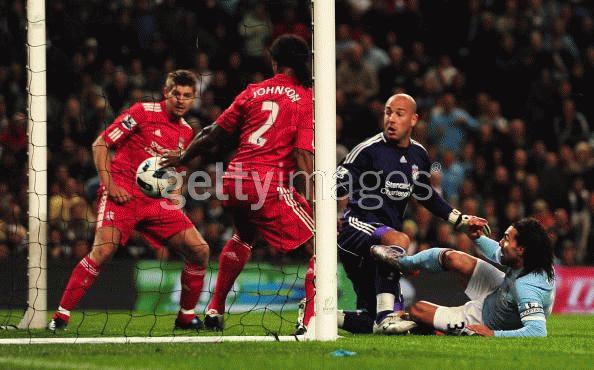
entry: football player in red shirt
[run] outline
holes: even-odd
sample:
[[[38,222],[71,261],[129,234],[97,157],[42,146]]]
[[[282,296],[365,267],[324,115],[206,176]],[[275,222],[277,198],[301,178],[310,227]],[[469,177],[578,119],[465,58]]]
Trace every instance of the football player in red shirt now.
[[[250,256],[252,245],[259,233],[270,246],[282,252],[291,251],[311,240],[314,227],[311,208],[307,200],[292,185],[292,175],[297,169],[308,175],[313,173],[313,108],[312,97],[309,47],[303,39],[293,35],[282,35],[274,41],[270,51],[275,76],[262,82],[249,85],[220,116],[215,123],[209,126],[196,136],[185,153],[166,155],[163,163],[170,165],[186,164],[195,156],[205,153],[216,145],[226,140],[234,132],[239,131],[239,146],[223,177],[224,205],[234,221],[235,233],[222,250],[219,261],[219,270],[214,294],[207,311],[205,321],[205,327],[219,330],[223,328],[223,316],[227,294]],[[305,277],[306,299],[305,315],[303,321],[305,328],[313,312],[313,258]],[[314,190],[310,176],[302,176],[300,190],[304,195]]]
[[[99,273],[102,265],[114,255],[119,245],[125,245],[133,231],[137,231],[155,248],[161,248],[166,244],[183,255],[185,263],[181,278],[182,288],[179,313],[175,322],[175,328],[198,330],[204,326],[194,312],[202,287],[209,254],[208,245],[181,209],[168,198],[155,199],[145,195],[136,183],[136,172],[140,163],[151,156],[161,156],[168,151],[180,150],[186,147],[193,137],[193,130],[182,117],[188,112],[195,97],[196,77],[191,71],[180,70],[169,73],[163,88],[164,100],[160,102],[136,103],[116,118],[96,140],[93,145],[94,160],[101,182],[98,194],[98,214],[94,244],[91,253],[80,261],[73,271],[56,312],[48,325],[49,330],[63,329],[68,324],[70,313],[91,286]],[[109,154],[109,150],[116,151],[112,159]]]

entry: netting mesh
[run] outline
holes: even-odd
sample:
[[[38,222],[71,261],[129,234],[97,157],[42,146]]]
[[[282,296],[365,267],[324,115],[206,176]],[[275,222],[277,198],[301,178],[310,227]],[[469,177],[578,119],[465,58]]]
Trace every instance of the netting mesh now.
[[[159,102],[163,97],[161,89],[167,73],[180,68],[190,69],[198,75],[197,97],[186,119],[195,132],[214,121],[248,83],[259,82],[272,74],[266,51],[273,38],[291,31],[310,41],[310,1],[204,2],[165,1],[90,1],[83,3],[64,0],[46,4],[47,42],[47,147],[47,195],[48,214],[47,249],[47,320],[55,312],[73,269],[92,250],[99,209],[97,196],[100,182],[94,162],[92,144],[120,113],[136,102]],[[8,328],[17,324],[28,307],[28,255],[27,178],[34,170],[27,165],[27,98],[31,94],[27,71],[27,49],[40,46],[26,43],[26,1],[0,1],[4,22],[0,28],[0,44],[5,52],[0,58],[0,123],[6,133],[0,152],[3,177],[0,182],[0,324]],[[173,328],[182,288],[180,278],[184,263],[180,256],[168,248],[154,249],[137,234],[133,234],[128,245],[119,247],[112,260],[102,266],[100,276],[73,311],[65,336],[156,336],[178,334]],[[235,283],[227,299],[224,335],[287,335],[294,330],[298,303],[304,295],[304,279],[308,254],[300,250],[290,254],[279,254],[260,239],[254,245],[251,259]],[[215,286],[220,250],[233,234],[233,225],[217,198],[201,201],[187,200],[184,212],[209,244],[211,255],[196,312],[202,317]],[[225,166],[233,152],[231,146],[194,161],[195,167],[217,178],[217,169]],[[29,329],[10,336],[46,336],[47,331]],[[46,123],[33,121],[33,129]],[[216,179],[211,186],[206,191],[217,188]]]

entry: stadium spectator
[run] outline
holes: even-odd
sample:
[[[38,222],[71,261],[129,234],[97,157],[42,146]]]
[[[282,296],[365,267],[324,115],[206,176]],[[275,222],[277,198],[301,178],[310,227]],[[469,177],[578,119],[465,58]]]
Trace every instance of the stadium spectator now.
[[[465,172],[463,167],[457,160],[453,151],[447,149],[442,158],[442,165],[441,169],[442,173],[441,187],[443,190],[443,197],[451,201],[458,200],[460,188],[464,180]]]
[[[379,85],[378,78],[374,69],[367,64],[363,59],[363,48],[359,43],[355,43],[350,47],[346,53],[344,61],[337,67],[336,75],[337,87],[346,93],[347,102],[361,106],[365,104],[379,92]]]
[[[569,98],[563,101],[561,115],[554,118],[554,127],[556,136],[557,136],[559,145],[568,145],[573,146],[580,141],[588,140],[590,136],[590,132],[589,125],[584,115],[580,112],[576,111],[575,102]]]
[[[268,44],[269,39],[272,34],[272,24],[265,4],[261,2],[255,2],[253,6],[247,11],[238,25],[238,31],[243,40],[246,58],[245,59],[245,67],[250,69],[250,71],[269,72],[265,68],[266,64],[264,61],[264,52]]]
[[[390,58],[386,52],[386,51],[376,46],[373,39],[371,35],[365,33],[361,35],[361,46],[363,50],[362,59],[366,64],[372,68],[376,75],[383,67],[387,66],[390,62]]]
[[[23,152],[27,146],[26,117],[23,113],[15,113],[10,120],[7,120],[6,125],[0,129],[0,144],[6,149],[14,153],[24,154]]]
[[[378,75],[380,86],[380,98],[385,99],[394,94],[393,89],[397,86],[407,86],[410,82],[406,80],[406,62],[404,56],[404,50],[400,47],[395,45],[389,48],[389,64],[386,65],[379,69]]]
[[[478,123],[467,111],[457,105],[456,98],[452,93],[445,93],[440,100],[440,106],[433,112],[429,128],[429,132],[432,139],[442,151],[451,150],[459,154],[463,142],[467,136],[467,132],[478,128]]]

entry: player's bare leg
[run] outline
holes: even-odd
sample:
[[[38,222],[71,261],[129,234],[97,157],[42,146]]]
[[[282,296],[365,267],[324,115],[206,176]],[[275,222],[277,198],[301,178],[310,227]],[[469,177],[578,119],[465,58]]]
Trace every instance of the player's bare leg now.
[[[117,250],[121,237],[121,233],[117,228],[111,227],[102,227],[97,230],[92,250],[89,254],[90,259],[98,266],[100,266],[109,261],[113,257]]]
[[[442,258],[442,264],[446,270],[451,271],[455,271],[457,274],[463,287],[466,288],[471,278],[477,264],[478,259],[465,253],[457,251],[451,250],[447,250],[444,254]]]
[[[203,324],[196,315],[195,311],[195,307],[202,291],[205,273],[208,262],[209,254],[209,250],[208,245],[197,230],[193,226],[176,234],[168,240],[168,245],[181,254],[184,258],[185,263],[181,276],[181,284],[182,290],[180,300],[180,309],[175,324],[175,329],[182,329],[199,330],[203,328]]]
[[[92,250],[89,255],[83,258],[76,266],[73,270],[60,302],[58,310],[56,311],[48,325],[48,330],[64,329],[67,325],[70,317],[70,313],[77,305],[94,282],[100,271],[100,266],[104,263],[112,258],[116,251],[121,238],[121,234],[119,230],[113,227],[102,227],[97,230]]]
[[[224,246],[219,257],[219,268],[214,293],[210,303],[209,303],[205,318],[205,326],[210,329],[215,330],[223,330],[224,326],[224,321],[225,303],[228,293],[247,262],[251,258],[252,245],[256,237],[256,226],[247,221],[249,217],[245,209],[231,209],[231,212],[235,227],[235,232],[230,240]]]
[[[444,271],[454,271],[456,272],[463,287],[466,288],[471,278],[477,264],[477,259],[465,253],[449,249],[439,248],[433,248],[421,252],[413,256],[397,256],[386,253],[383,256],[388,263],[399,268],[404,271],[409,271],[418,269],[435,272]],[[434,304],[426,301],[419,301],[410,308],[409,313],[411,319],[420,324],[431,327],[435,327],[435,314],[440,306]],[[380,254],[382,252],[379,248],[376,254]]]

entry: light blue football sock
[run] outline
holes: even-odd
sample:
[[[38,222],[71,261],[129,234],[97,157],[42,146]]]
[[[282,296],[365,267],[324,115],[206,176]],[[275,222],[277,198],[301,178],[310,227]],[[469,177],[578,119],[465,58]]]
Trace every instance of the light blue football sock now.
[[[421,269],[427,271],[438,272],[445,271],[441,265],[439,260],[441,253],[448,249],[444,248],[431,248],[411,256],[404,256],[399,259],[399,263],[404,269],[408,270],[412,270]]]

